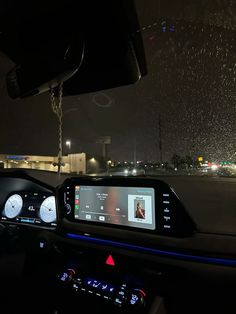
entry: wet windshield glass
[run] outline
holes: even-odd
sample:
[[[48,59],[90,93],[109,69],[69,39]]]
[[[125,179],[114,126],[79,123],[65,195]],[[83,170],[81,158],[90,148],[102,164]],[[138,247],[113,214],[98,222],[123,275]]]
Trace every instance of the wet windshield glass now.
[[[186,0],[179,3],[172,1],[149,1],[137,0],[136,5],[141,27],[135,31],[142,33],[149,73],[134,85],[83,95],[63,98],[63,163],[62,172],[78,174],[143,175],[212,175],[234,177],[236,173],[235,124],[236,50],[236,6],[234,1],[194,1]],[[12,63],[2,55],[1,59],[2,101],[0,120],[1,144],[1,168],[22,168],[57,171],[58,133],[57,120],[51,109],[50,96],[46,94],[21,100],[11,100],[7,95],[4,79],[5,74],[12,67]]]

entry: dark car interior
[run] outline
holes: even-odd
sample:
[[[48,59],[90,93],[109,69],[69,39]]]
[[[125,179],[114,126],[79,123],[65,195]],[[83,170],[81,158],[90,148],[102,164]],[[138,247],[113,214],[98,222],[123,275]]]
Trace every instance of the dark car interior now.
[[[206,216],[214,215],[214,211],[202,211],[197,215],[191,214],[188,207],[188,199],[195,199],[190,195],[184,197],[174,189],[167,178],[138,177],[68,176],[59,183],[52,184],[39,180],[23,171],[0,171],[0,251],[1,313],[48,313],[53,314],[76,313],[146,313],[154,314],[196,313],[235,313],[236,251],[236,236],[233,230],[234,213],[222,222],[220,232],[218,227],[220,223],[214,216],[208,228],[202,229],[199,221]],[[58,95],[57,86],[63,82],[64,97],[137,83],[147,72],[144,49],[135,5],[132,0],[114,1],[53,1],[48,2],[38,1],[4,1],[0,14],[0,50],[15,64],[6,76],[6,86],[8,94],[12,99],[36,96],[53,88]],[[141,208],[142,216],[137,215],[137,208]]]

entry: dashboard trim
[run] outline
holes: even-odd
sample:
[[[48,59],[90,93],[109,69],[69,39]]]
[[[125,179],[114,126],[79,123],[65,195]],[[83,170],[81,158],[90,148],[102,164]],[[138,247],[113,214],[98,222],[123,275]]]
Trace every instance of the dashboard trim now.
[[[93,237],[83,236],[85,235],[79,235],[71,233],[66,233],[66,237],[70,239],[74,239],[86,242],[94,243],[102,245],[110,245],[110,246],[122,248],[140,252],[147,253],[164,256],[187,261],[191,261],[203,263],[219,265],[226,266],[236,266],[236,259],[230,259],[210,257],[183,253],[176,252],[172,251],[162,250],[135,245],[129,244],[123,242],[107,240],[97,238]]]

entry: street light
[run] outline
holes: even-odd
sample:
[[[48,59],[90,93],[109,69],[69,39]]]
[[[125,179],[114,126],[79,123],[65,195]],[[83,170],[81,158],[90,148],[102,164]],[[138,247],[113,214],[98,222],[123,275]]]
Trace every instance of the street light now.
[[[71,145],[71,141],[69,140],[66,141],[66,145],[68,148],[68,154],[70,151]]]

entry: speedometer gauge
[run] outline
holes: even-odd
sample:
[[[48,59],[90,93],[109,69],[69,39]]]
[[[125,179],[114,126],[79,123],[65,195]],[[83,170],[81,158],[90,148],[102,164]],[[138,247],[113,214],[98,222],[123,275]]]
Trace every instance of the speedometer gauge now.
[[[23,201],[22,197],[18,194],[13,194],[15,195],[11,195],[7,200],[4,207],[5,214],[7,218],[11,219],[17,217],[20,213],[23,205]]]
[[[46,223],[50,223],[56,221],[56,208],[55,197],[53,196],[49,196],[43,201],[40,207],[40,209],[39,214],[41,219]]]

